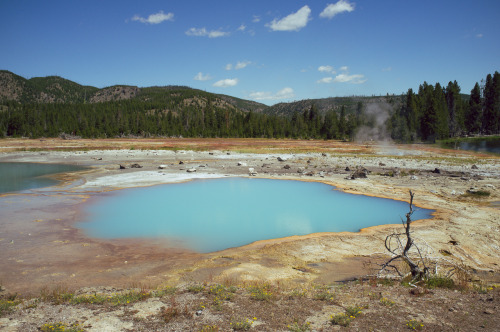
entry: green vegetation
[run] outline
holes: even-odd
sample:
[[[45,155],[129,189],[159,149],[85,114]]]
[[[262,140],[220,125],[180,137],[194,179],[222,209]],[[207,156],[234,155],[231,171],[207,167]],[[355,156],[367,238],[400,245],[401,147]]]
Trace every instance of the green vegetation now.
[[[411,319],[413,320],[409,320],[406,324],[407,327],[412,330],[419,330],[423,329],[424,325],[423,323],[417,320]]]
[[[17,305],[21,303],[22,302],[16,298],[18,297],[14,295],[6,298],[0,298],[0,317],[12,311]]]
[[[457,81],[451,82],[444,88],[438,83],[431,85],[424,82],[416,93],[411,89],[403,96],[329,98],[278,104],[270,107],[254,102],[180,86],[142,88],[126,86],[115,86],[102,89],[84,86],[56,76],[28,80],[6,71],[0,71],[0,84],[5,87],[0,102],[0,137],[71,137],[96,138],[129,136],[142,137],[207,137],[352,139],[369,128],[373,132],[390,133],[392,138],[404,142],[421,141],[431,141],[459,136],[465,133],[476,134],[498,133],[500,129],[500,74],[488,75],[483,90],[477,83],[470,96],[461,94]],[[383,117],[388,119],[384,122],[379,120]]]
[[[250,329],[251,328],[253,324],[253,320],[247,319],[235,319],[230,323],[231,327],[234,331],[246,331]],[[254,319],[255,320],[256,320],[255,316]]]
[[[84,330],[85,329],[81,328],[79,324],[72,324],[68,325],[61,322],[56,322],[58,323],[48,323],[41,326],[40,329],[43,332],[83,332]]]

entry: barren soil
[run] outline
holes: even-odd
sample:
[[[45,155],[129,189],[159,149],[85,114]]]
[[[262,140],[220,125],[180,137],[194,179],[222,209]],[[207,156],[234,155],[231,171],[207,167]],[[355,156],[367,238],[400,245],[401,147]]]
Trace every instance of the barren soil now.
[[[214,316],[213,320],[190,319],[197,301],[210,294],[202,293],[195,296],[185,290],[185,285],[196,283],[215,283],[236,284],[258,282],[287,285],[286,289],[315,284],[331,285],[337,282],[373,274],[377,263],[387,259],[384,246],[385,237],[394,230],[400,230],[401,225],[385,225],[364,229],[358,233],[323,233],[257,242],[246,246],[208,254],[200,254],[183,250],[163,241],[119,240],[108,241],[89,238],[74,226],[86,201],[123,188],[184,181],[194,178],[231,176],[249,176],[249,168],[253,168],[257,177],[325,182],[347,192],[408,201],[410,189],[415,192],[415,205],[436,210],[433,219],[413,223],[414,236],[429,246],[428,257],[439,262],[439,272],[444,274],[451,263],[460,265],[469,271],[468,280],[489,284],[499,282],[500,242],[500,158],[468,152],[438,149],[427,145],[384,146],[325,141],[206,139],[32,140],[0,140],[0,162],[13,161],[75,164],[89,166],[88,170],[60,176],[63,181],[59,186],[0,196],[0,281],[8,293],[38,296],[43,288],[76,290],[85,287],[140,287],[150,289],[166,285],[181,287],[176,301],[186,301],[187,314],[177,316],[180,325],[147,325],[133,314],[123,315],[130,307],[113,308],[66,306],[60,308],[49,302],[32,309],[17,311],[0,320],[0,328],[23,331],[41,326],[46,321],[63,320],[91,325],[88,330],[106,330],[88,322],[99,314],[128,323],[107,330],[199,330],[213,321],[223,330],[231,328],[227,324],[233,315],[258,315],[254,330],[286,330],[286,324],[292,323],[294,309],[298,320],[310,322],[318,331],[339,328],[328,323],[328,316],[348,305],[368,306],[368,310],[349,326],[355,330],[407,330],[404,322],[413,319],[423,321],[429,330],[475,330],[479,327],[493,331],[498,324],[498,292],[494,290],[483,295],[477,292],[457,293],[452,290],[438,290],[418,296],[411,295],[408,289],[394,286],[381,289],[395,304],[392,309],[380,304],[380,299],[368,294],[379,289],[373,285],[351,285],[337,290],[335,303],[317,302],[312,294],[287,300],[281,290],[275,299],[254,305],[242,287],[233,301],[226,303],[222,314],[213,308],[203,312]],[[136,305],[159,301],[151,307],[151,315],[158,318],[160,306],[173,307],[171,295],[132,304]],[[365,168],[368,172],[367,178],[349,179],[356,168]],[[479,198],[465,194],[471,189],[490,192],[490,196]],[[60,313],[66,310],[72,311],[65,316]],[[137,163],[142,168],[130,168]]]

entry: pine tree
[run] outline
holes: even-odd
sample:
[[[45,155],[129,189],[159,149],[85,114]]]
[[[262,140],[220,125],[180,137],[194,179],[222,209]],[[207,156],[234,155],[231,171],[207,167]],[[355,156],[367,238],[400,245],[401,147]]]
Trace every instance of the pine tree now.
[[[481,92],[479,84],[476,82],[475,86],[471,91],[469,102],[469,106],[466,113],[465,119],[466,129],[468,133],[479,133],[481,130],[482,107],[481,96]]]

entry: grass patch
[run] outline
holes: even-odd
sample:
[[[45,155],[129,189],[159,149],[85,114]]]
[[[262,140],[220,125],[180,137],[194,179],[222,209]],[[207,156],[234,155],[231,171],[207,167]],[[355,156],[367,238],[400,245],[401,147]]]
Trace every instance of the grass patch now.
[[[235,331],[246,331],[248,330],[252,327],[254,320],[257,320],[256,319],[254,316],[253,320],[247,319],[237,319],[233,320],[230,324],[232,329]]]
[[[414,330],[419,330],[423,329],[424,325],[423,323],[417,320],[412,319],[412,320],[407,321],[406,325],[409,329]]]
[[[477,198],[484,198],[490,196],[491,193],[489,191],[483,190],[467,190],[467,192],[461,196],[464,196],[462,197]]]
[[[19,305],[21,302],[21,300],[17,299],[17,295],[13,295],[6,298],[0,298],[0,317],[1,317],[6,314],[11,312],[15,306]]]
[[[288,331],[295,332],[303,332],[310,331],[310,323],[308,322],[301,324],[297,323],[299,322],[294,322],[294,323],[287,326],[288,330]]]
[[[61,322],[57,322],[55,323],[48,323],[41,326],[40,329],[43,332],[82,332],[85,330],[84,329],[80,327],[80,325],[76,323],[68,325]]]
[[[425,280],[425,285],[429,288],[444,288],[451,289],[455,288],[455,284],[452,278],[436,275],[434,275]]]
[[[247,289],[249,292],[252,299],[259,301],[270,301],[273,297],[274,295],[269,284],[262,284],[264,285],[252,286]]]

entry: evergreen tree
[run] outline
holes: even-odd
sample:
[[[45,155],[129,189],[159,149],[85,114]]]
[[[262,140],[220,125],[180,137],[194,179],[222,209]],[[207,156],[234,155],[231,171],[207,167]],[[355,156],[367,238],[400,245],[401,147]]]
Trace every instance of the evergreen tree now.
[[[469,102],[469,106],[465,117],[466,129],[468,133],[479,133],[481,130],[482,106],[480,85],[476,82],[475,86],[471,91]]]

